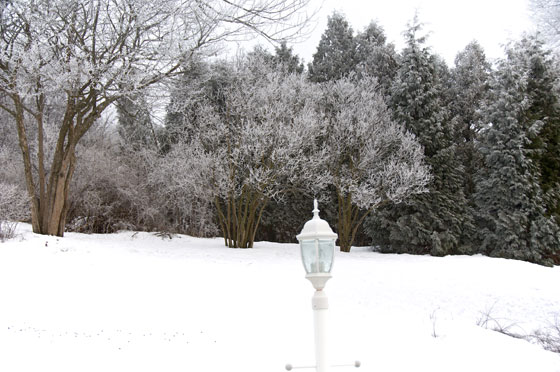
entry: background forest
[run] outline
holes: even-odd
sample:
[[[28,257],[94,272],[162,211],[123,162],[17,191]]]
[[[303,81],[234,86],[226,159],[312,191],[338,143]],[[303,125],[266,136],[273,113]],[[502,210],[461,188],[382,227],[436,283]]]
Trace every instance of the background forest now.
[[[172,79],[164,86],[129,89],[111,101],[116,110],[97,118],[75,147],[75,167],[71,173],[62,224],[55,226],[60,235],[65,231],[107,233],[125,229],[189,234],[202,237],[223,236],[226,246],[249,248],[258,240],[293,242],[303,223],[309,219],[313,197],[318,197],[323,216],[339,235],[341,251],[369,244],[378,251],[434,255],[477,254],[524,260],[545,265],[560,265],[560,166],[559,63],[537,36],[529,36],[507,45],[504,58],[490,63],[477,41],[466,46],[451,67],[428,47],[420,19],[414,19],[404,33],[405,47],[399,52],[387,41],[382,27],[375,23],[355,33],[342,14],[333,13],[311,62],[306,66],[284,41],[272,52],[260,47],[227,60],[196,53],[173,69]],[[18,130],[5,94],[0,116],[0,233],[8,237],[15,221],[29,221],[31,215]],[[58,119],[65,116],[63,98],[42,104],[41,129],[28,129],[27,134],[31,156],[57,157],[39,146],[44,142],[56,149]],[[162,124],[153,109],[160,96],[169,96]],[[29,166],[30,175],[55,172]]]

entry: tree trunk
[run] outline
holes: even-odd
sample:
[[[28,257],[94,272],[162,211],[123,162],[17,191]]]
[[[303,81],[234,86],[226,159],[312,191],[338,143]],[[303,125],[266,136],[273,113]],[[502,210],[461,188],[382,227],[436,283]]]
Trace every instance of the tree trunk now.
[[[370,214],[373,209],[373,207],[366,211],[361,213],[360,208],[357,206],[353,205],[352,198],[352,194],[342,195],[341,192],[337,189],[338,207],[338,238],[341,252],[350,252],[351,248],[353,244],[358,230],[363,223],[366,217]]]
[[[63,236],[64,234],[67,213],[69,204],[68,199],[70,185],[75,168],[75,164],[76,160],[75,155],[74,145],[70,145],[65,151],[61,161],[56,161],[57,157],[55,156],[52,166],[48,184],[40,187],[46,188],[48,192],[40,192],[37,197],[34,186],[30,187],[33,192],[32,198],[36,201],[33,206],[32,221],[33,230],[35,233],[48,235]],[[30,188],[28,184],[28,192]]]
[[[338,221],[337,221],[339,245],[342,252],[350,252],[353,241],[352,234],[352,216],[353,212],[352,203],[352,198],[351,193],[345,196],[341,194],[340,190],[337,190],[338,208]]]
[[[261,220],[264,209],[268,200],[257,192],[244,190],[239,197],[235,198],[231,195],[226,199],[220,201],[217,197],[215,203],[219,222],[224,238],[225,245],[231,248],[252,248],[254,243],[255,236]]]
[[[60,170],[55,176],[51,178],[52,187],[53,191],[49,193],[45,201],[46,207],[42,212],[48,217],[44,220],[47,230],[42,233],[49,235],[63,236],[65,228],[66,218],[68,210],[68,202],[69,188],[75,167],[75,154],[73,148],[66,155]]]
[[[101,105],[96,105],[95,92],[91,92],[86,104],[69,95],[67,101],[65,114],[58,134],[58,138],[50,170],[45,166],[44,133],[43,121],[45,108],[43,96],[39,96],[35,102],[34,111],[26,106],[18,95],[11,95],[14,105],[14,111],[7,110],[15,119],[18,132],[19,145],[22,153],[27,192],[31,202],[31,215],[33,232],[46,235],[63,236],[69,204],[68,199],[70,185],[75,168],[76,160],[75,151],[77,143],[93,124],[100,114],[112,102],[106,101]],[[37,179],[33,171],[31,152],[29,146],[25,123],[26,120],[34,120],[37,130]],[[47,172],[49,176],[47,181]]]
[[[36,196],[35,187],[32,170],[31,159],[25,125],[24,108],[23,104],[18,96],[14,94],[13,98],[15,111],[10,113],[14,116],[18,133],[19,144],[22,154],[24,166],[24,171],[28,196],[31,203],[31,207],[32,227],[34,232],[40,233],[40,204],[39,200]]]

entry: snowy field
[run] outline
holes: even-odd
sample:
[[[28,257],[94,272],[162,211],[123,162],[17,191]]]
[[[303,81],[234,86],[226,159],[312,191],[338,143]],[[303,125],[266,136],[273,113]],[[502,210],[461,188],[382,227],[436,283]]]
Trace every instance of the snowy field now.
[[[163,239],[152,234],[127,232],[109,235],[88,235],[69,233],[63,238],[32,235],[29,225],[20,225],[19,237],[0,245],[0,371],[151,372],[282,372],[285,364],[314,365],[311,299],[313,290],[304,273],[296,244],[257,243],[253,250],[237,250],[225,248],[221,239],[200,239],[184,236]],[[330,323],[331,357],[333,364],[347,364],[359,359],[363,366],[355,371],[477,371],[521,371],[560,372],[560,355],[545,351],[539,346],[477,326],[490,317],[511,331],[526,334],[548,326],[560,317],[560,267],[548,268],[526,263],[478,256],[437,258],[421,256],[375,254],[363,248],[348,254],[337,252],[332,279],[325,288],[330,300]],[[332,370],[342,372],[356,369],[340,367]]]

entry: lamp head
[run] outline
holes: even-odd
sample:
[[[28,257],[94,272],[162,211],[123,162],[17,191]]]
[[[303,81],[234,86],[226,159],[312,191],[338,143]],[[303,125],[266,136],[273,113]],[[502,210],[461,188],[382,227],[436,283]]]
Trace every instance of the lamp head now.
[[[319,212],[317,200],[315,198],[314,203],[313,218],[306,222],[300,234],[297,236],[300,246],[303,264],[309,280],[311,280],[316,289],[322,290],[327,280],[331,277],[330,273],[333,265],[335,242],[338,236],[332,230],[327,222],[319,217]]]

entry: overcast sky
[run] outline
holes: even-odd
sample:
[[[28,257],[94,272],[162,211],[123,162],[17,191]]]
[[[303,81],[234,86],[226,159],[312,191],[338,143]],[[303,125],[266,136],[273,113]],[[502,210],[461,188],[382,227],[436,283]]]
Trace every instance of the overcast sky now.
[[[528,10],[528,0],[350,0],[312,0],[314,6],[323,5],[317,17],[315,29],[307,41],[297,44],[292,44],[294,51],[307,62],[310,62],[327,24],[327,17],[336,10],[344,14],[355,33],[362,30],[373,20],[384,28],[389,41],[394,43],[400,52],[403,45],[403,32],[417,9],[420,21],[426,25],[424,31],[429,32],[428,43],[434,52],[444,57],[448,64],[452,66],[457,52],[462,50],[471,41],[476,39],[483,47],[489,60],[503,56],[503,45],[512,39],[518,39],[522,33],[533,29]]]

